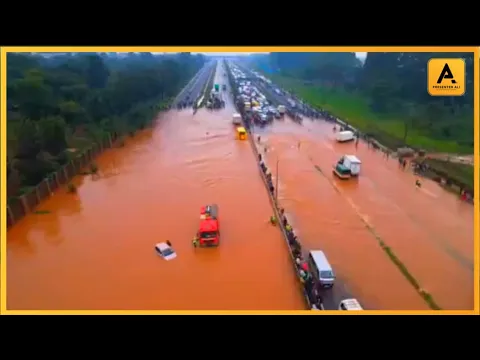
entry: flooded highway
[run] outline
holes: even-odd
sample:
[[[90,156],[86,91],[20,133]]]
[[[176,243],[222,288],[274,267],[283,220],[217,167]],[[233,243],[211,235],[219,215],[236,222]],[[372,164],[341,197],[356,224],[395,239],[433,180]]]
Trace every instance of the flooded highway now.
[[[194,115],[191,109],[181,111],[173,110],[160,116],[155,126],[128,140],[125,147],[108,150],[96,160],[101,172],[99,178],[77,177],[73,180],[78,186],[78,194],[72,195],[62,189],[41,204],[37,210],[50,212],[45,214],[31,214],[20,221],[8,232],[7,257],[7,309],[153,309],[166,310],[279,309],[292,310],[305,308],[285,244],[278,229],[267,223],[272,211],[249,142],[236,140],[231,122],[233,110],[231,99],[227,99],[225,109],[214,111],[201,109]],[[191,240],[198,228],[200,207],[211,203],[219,204],[222,239],[219,248],[193,248]],[[155,254],[154,245],[169,239],[178,255],[175,260],[166,262]],[[222,65],[218,65],[214,83],[227,83]]]
[[[427,304],[379,246],[378,239],[387,244],[410,272],[443,309],[473,309],[474,294],[473,279],[473,207],[447,192],[433,182],[421,179],[423,186],[417,190],[415,183],[416,178],[410,171],[400,169],[396,159],[387,159],[382,153],[368,148],[366,144],[339,144],[335,142],[332,125],[323,121],[312,121],[305,119],[302,126],[286,119],[275,121],[273,125],[256,131],[262,138],[262,147],[267,148],[266,156],[269,167],[274,169],[278,160],[279,185],[279,199],[288,214],[301,241],[309,249],[324,250],[346,291],[353,294],[369,309],[427,309]],[[343,154],[355,154],[363,161],[360,179],[345,181],[334,178],[331,168]]]

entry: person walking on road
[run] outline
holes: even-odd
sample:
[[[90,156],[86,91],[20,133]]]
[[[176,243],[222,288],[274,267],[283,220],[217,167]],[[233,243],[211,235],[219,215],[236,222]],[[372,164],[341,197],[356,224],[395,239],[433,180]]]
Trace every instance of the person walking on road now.
[[[421,183],[419,179],[417,179],[415,183],[416,187],[417,188],[421,188]]]
[[[198,247],[199,243],[199,241],[198,236],[195,236],[192,241],[193,246],[196,248]]]

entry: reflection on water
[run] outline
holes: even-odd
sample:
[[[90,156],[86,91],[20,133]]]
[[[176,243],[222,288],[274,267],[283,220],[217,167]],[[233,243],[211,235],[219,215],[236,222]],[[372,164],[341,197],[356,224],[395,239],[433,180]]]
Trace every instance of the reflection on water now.
[[[194,117],[191,110],[173,111],[162,115],[155,127],[128,139],[125,147],[109,150],[98,158],[100,177],[77,177],[78,194],[68,194],[63,188],[39,206],[39,210],[49,210],[48,214],[30,214],[8,231],[8,309],[300,309],[304,307],[284,242],[277,229],[268,224],[271,210],[249,143],[237,141],[231,123],[231,102],[227,100],[227,108],[216,113],[201,109]],[[331,125],[306,120],[303,127],[285,120],[260,130],[269,165],[279,161],[279,197],[298,235],[307,248],[324,249],[340,278],[368,309],[426,309],[426,304],[382,251],[367,224],[388,244],[425,289],[430,292],[443,309],[471,309],[473,305],[473,207],[463,203],[431,182],[425,181],[421,189],[415,189],[415,176],[399,169],[395,160],[388,160],[363,145],[334,143]],[[223,242],[218,249],[193,249],[191,240],[197,229],[200,207],[209,203],[219,203]],[[362,161],[362,175],[355,181],[340,181],[331,175],[332,166],[343,153],[356,153]],[[169,239],[179,256],[174,261],[164,262],[155,255],[154,244]]]
[[[415,188],[415,176],[407,171],[401,171],[395,159],[387,159],[380,153],[370,149],[365,144],[336,144],[330,124],[305,120],[303,127],[286,120],[275,124],[272,129],[262,131],[262,138],[268,149],[267,155],[270,165],[279,159],[280,196],[284,205],[292,214],[292,218],[302,235],[302,239],[309,248],[319,248],[325,250],[338,272],[344,276],[349,288],[366,303],[381,309],[425,309],[425,304],[379,247],[373,233],[367,229],[366,224],[390,246],[424,288],[431,293],[439,304],[445,309],[473,309],[473,207],[460,201],[453,195],[444,191],[435,183],[425,180],[421,189]],[[332,176],[332,165],[345,153],[356,154],[362,161],[362,174],[357,180],[343,181]]]
[[[300,309],[304,307],[285,244],[278,229],[268,224],[271,208],[249,144],[237,141],[231,123],[232,107],[216,112],[199,110],[194,117],[191,110],[173,111],[163,115],[153,130],[146,130],[134,138],[129,138],[125,147],[109,150],[97,159],[101,175],[95,180],[88,176],[74,179],[78,184],[78,193],[73,195],[61,190],[40,205],[40,210],[50,210],[50,214],[27,216],[8,232],[8,309]],[[216,249],[194,249],[190,242],[197,229],[200,207],[208,203],[219,204],[223,243]],[[179,256],[173,261],[165,262],[155,254],[154,244],[169,239]]]

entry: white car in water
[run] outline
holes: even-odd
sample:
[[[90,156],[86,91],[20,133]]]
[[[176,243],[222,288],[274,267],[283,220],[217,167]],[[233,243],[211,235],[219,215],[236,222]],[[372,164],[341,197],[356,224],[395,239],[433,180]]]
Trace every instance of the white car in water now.
[[[172,247],[167,244],[166,242],[162,242],[155,245],[155,249],[158,255],[162,257],[167,261],[175,259],[177,256],[176,252],[174,251]]]

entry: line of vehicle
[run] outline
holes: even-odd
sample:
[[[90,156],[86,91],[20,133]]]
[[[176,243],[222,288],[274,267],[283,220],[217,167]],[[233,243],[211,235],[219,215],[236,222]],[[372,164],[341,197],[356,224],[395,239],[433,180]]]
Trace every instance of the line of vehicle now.
[[[368,220],[366,216],[361,211],[358,205],[354,203],[352,199],[345,194],[332,180],[327,177],[321,167],[315,164],[311,156],[308,157],[313,166],[328,182],[335,190],[335,191],[341,195],[362,222],[373,237],[378,242],[381,247],[405,277],[412,285],[432,309],[437,310],[441,310],[441,308],[433,299],[430,294],[427,294],[418,281],[408,270],[400,259],[395,255],[391,249],[377,232],[373,225]]]

